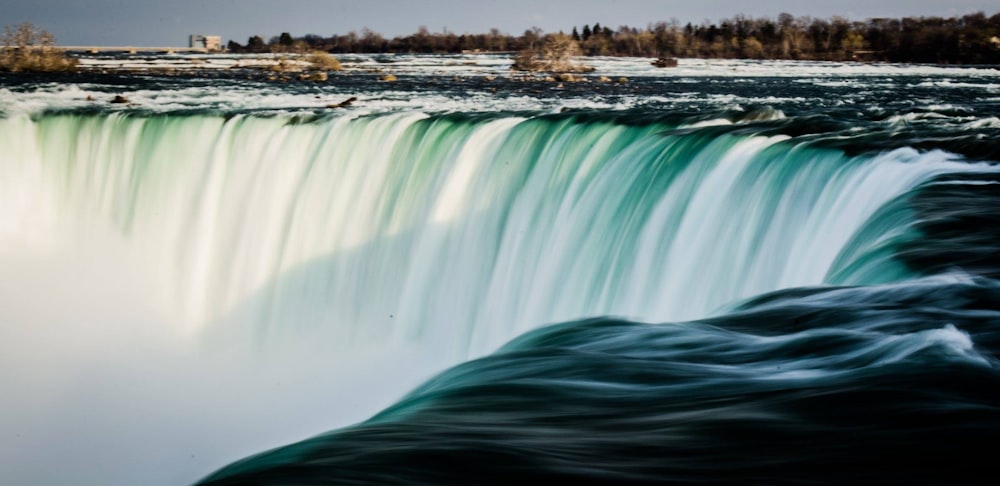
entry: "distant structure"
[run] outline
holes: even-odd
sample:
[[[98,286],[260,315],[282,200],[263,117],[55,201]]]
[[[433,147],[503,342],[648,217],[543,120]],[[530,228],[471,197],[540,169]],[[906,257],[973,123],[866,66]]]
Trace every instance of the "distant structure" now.
[[[194,48],[203,48],[212,51],[217,51],[222,50],[221,36],[202,35],[198,34],[193,34],[189,36],[189,47]]]

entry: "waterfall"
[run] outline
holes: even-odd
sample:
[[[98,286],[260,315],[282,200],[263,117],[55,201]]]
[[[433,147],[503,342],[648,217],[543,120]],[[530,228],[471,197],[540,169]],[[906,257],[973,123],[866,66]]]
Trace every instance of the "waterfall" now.
[[[121,484],[186,484],[229,460],[366,419],[442,369],[491,352],[516,336],[549,323],[610,315],[647,323],[720,316],[761,293],[797,286],[892,283],[913,277],[898,255],[920,239],[911,197],[941,174],[985,170],[944,152],[905,149],[852,155],[823,144],[787,137],[765,123],[699,124],[602,114],[523,116],[509,114],[433,115],[410,113],[369,116],[59,113],[0,117],[0,381],[8,388],[0,395],[1,465],[20,483],[107,483],[110,470]]]
[[[878,283],[906,278],[909,272],[893,258],[893,247],[911,231],[905,195],[939,174],[974,169],[941,152],[921,153],[908,149],[858,157],[772,134],[719,127],[681,128],[663,122],[638,125],[581,116],[440,115],[402,114],[357,117],[80,114],[13,116],[0,121],[0,245],[18,242],[35,245],[71,244],[111,232],[136,253],[157,294],[176,312],[175,323],[191,333],[225,339],[238,336],[266,346],[290,333],[317,333],[332,349],[388,342],[426,342],[457,360],[489,352],[518,334],[547,323],[600,315],[615,315],[643,321],[685,320],[707,316],[759,293],[795,286]]]

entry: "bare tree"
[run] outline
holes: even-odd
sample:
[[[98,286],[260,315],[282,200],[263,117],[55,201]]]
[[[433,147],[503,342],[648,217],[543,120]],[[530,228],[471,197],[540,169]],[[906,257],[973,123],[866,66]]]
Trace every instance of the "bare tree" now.
[[[0,58],[0,70],[11,71],[59,71],[71,69],[76,66],[76,61],[54,48],[55,42],[54,36],[49,32],[37,29],[31,22],[23,22],[13,26],[7,24],[4,28],[3,41],[4,46]]]

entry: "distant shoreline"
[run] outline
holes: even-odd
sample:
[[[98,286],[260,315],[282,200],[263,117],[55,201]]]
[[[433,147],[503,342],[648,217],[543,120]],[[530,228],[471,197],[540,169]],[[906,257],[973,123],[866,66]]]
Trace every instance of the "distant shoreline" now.
[[[191,35],[189,47],[103,46],[58,46],[53,35],[35,28],[29,21],[7,28],[8,34],[0,51],[0,72],[93,71],[91,56],[158,56],[164,54],[232,55],[239,54],[279,57],[278,65],[264,57],[254,68],[280,72],[303,71],[337,71],[330,66],[303,66],[298,60],[303,56],[326,57],[331,65],[337,63],[335,55],[483,55],[510,56],[515,69],[534,72],[586,72],[586,66],[567,64],[570,58],[608,57],[649,58],[659,68],[672,69],[678,59],[846,62],[975,67],[1000,66],[1000,13],[987,17],[982,11],[960,17],[876,18],[855,22],[839,17],[824,19],[780,14],[777,18],[737,16],[714,23],[655,22],[642,29],[622,25],[615,30],[597,23],[572,28],[571,33],[546,33],[535,27],[517,36],[502,33],[495,29],[483,34],[432,33],[422,26],[415,34],[388,39],[368,29],[325,37],[311,34],[297,37],[285,32],[266,41],[260,36],[250,36],[245,45],[232,40],[223,45],[219,36]],[[132,67],[98,66],[97,70],[137,70]],[[211,38],[214,42],[197,45],[195,38]],[[160,66],[156,69],[167,73],[173,68]]]
[[[413,34],[389,39],[369,30],[325,37],[311,34],[297,37],[285,32],[266,41],[261,36],[251,36],[244,45],[231,40],[224,47],[232,53],[258,53],[324,51],[333,54],[361,53],[436,54],[515,52],[537,48],[554,36],[565,35],[577,43],[582,54],[588,56],[672,58],[844,61],[936,64],[947,65],[1000,65],[1000,13],[988,17],[982,12],[952,18],[930,17],[874,18],[863,21],[852,21],[839,17],[825,19],[781,14],[777,18],[736,16],[717,23],[683,24],[677,21],[651,23],[645,28],[621,26],[614,30],[599,23],[572,28],[570,33],[545,33],[539,28],[528,29],[521,35],[509,35],[494,29],[488,33],[456,35],[452,32],[433,33],[424,28]]]

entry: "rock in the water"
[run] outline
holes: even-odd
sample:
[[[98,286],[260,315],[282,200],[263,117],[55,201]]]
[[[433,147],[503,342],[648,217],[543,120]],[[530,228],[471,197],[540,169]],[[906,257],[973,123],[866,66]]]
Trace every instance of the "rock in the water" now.
[[[346,100],[336,104],[327,105],[327,108],[345,108],[351,106],[353,102],[357,100],[357,98],[355,97],[350,97],[350,98]]]
[[[665,58],[661,57],[651,63],[653,66],[662,68],[667,67],[677,67],[678,63],[678,60],[674,58]]]
[[[111,101],[111,103],[120,104],[126,104],[130,102],[127,98],[121,95],[116,95]]]
[[[328,77],[327,72],[317,72],[313,73],[303,73],[298,76],[298,80],[309,81],[313,81],[320,82],[327,81]]]

